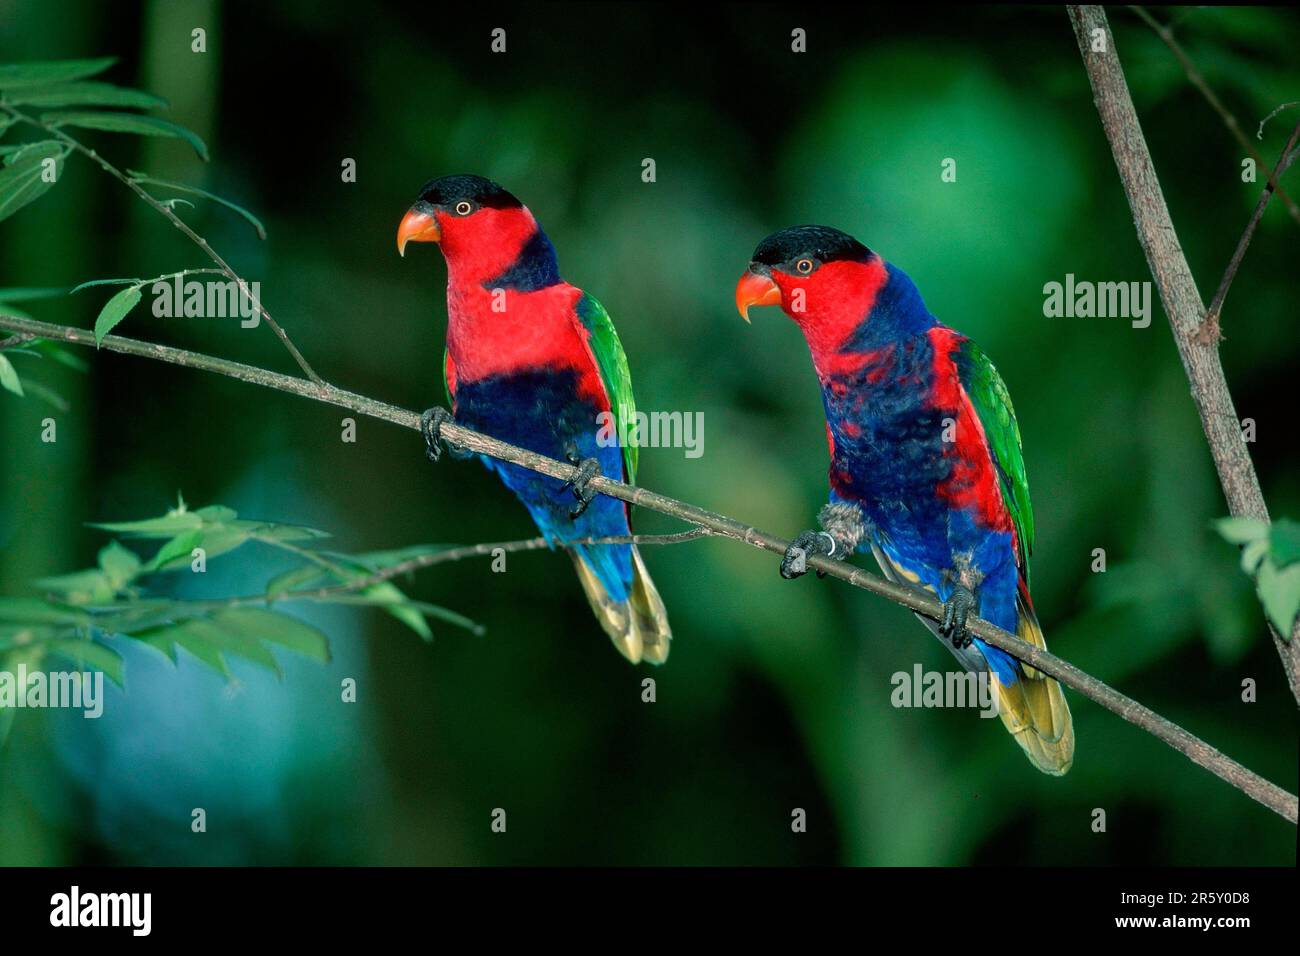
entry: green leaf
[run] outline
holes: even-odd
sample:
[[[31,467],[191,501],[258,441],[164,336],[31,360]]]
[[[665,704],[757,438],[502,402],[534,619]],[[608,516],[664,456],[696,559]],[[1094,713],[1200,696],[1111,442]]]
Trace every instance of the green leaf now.
[[[115,294],[104,306],[97,317],[94,327],[94,333],[97,346],[101,343],[104,337],[141,301],[142,295],[139,287],[131,286]]]
[[[1268,531],[1268,524],[1260,519],[1237,517],[1228,517],[1216,520],[1211,524],[1225,540],[1234,544],[1243,545],[1251,541],[1265,536]]]
[[[262,609],[238,608],[217,612],[208,618],[191,620],[158,628],[137,636],[138,640],[176,660],[176,647],[184,648],[206,665],[229,678],[228,655],[243,658],[279,674],[279,667],[266,644],[275,644],[322,662],[330,660],[327,640],[320,632],[297,619]]]
[[[1267,557],[1269,545],[1267,539],[1257,539],[1249,542],[1242,548],[1240,561],[1243,572],[1253,577],[1256,573],[1262,561]]]
[[[111,67],[117,60],[113,57],[93,59],[33,62],[0,65],[0,89],[5,91],[76,80],[95,75]]]
[[[41,140],[8,147],[4,150],[5,161],[4,165],[11,167],[29,159],[31,155],[51,156],[55,153],[67,153],[67,147],[55,140]]]
[[[34,287],[16,287],[7,289],[0,289],[0,303],[22,302],[59,297],[65,294],[67,290],[62,288]]]
[[[384,581],[365,589],[361,593],[383,604],[385,611],[414,631],[426,641],[432,642],[433,635],[423,615],[413,607],[405,606],[406,596],[390,581]]]
[[[117,635],[132,635],[191,617],[186,602],[165,599],[135,598],[129,601],[116,603],[114,611],[97,613],[94,619],[94,626],[105,633]]]
[[[87,613],[79,609],[63,606],[35,598],[0,597],[0,621],[13,624],[55,624],[79,626],[89,625],[91,621]]]
[[[290,543],[307,540],[316,540],[331,537],[330,533],[303,526],[276,523],[270,524],[264,523],[246,522],[256,528],[256,537],[269,543],[286,542]]]
[[[295,568],[274,577],[268,582],[266,590],[268,597],[274,595],[302,588],[315,581],[325,576],[326,572],[321,567],[311,565]]]
[[[100,604],[110,602],[113,597],[114,589],[107,574],[101,569],[89,569],[61,575],[42,578],[33,582],[33,586],[40,590],[59,594],[63,600],[71,604]]]
[[[116,541],[112,541],[98,553],[98,564],[106,576],[111,587],[114,592],[120,591],[124,586],[132,581],[140,571],[141,563],[137,556]]]
[[[7,218],[48,191],[61,176],[66,151],[58,143],[46,142],[33,145],[6,156],[6,166],[0,169],[0,221]],[[54,160],[54,181],[49,180],[45,174],[45,160]]]
[[[122,658],[118,652],[104,645],[88,639],[70,639],[48,643],[48,650],[72,662],[78,669],[92,671],[101,671],[111,680],[120,687],[124,686]]]
[[[17,373],[8,358],[0,353],[0,387],[20,397],[25,395]]]
[[[57,342],[45,339],[38,339],[31,342],[31,347],[42,355],[81,373],[87,372],[88,364],[77,354],[67,347]]]
[[[1295,620],[1300,611],[1300,564],[1294,564],[1279,571],[1271,562],[1266,562],[1260,568],[1257,579],[1261,601],[1270,620],[1284,640],[1289,640]]]
[[[327,663],[331,658],[327,639],[320,631],[297,618],[270,610],[255,608],[238,608],[219,612],[212,617],[212,622],[221,628],[246,640],[258,642],[268,642],[322,663]]]
[[[1300,560],[1300,523],[1283,517],[1273,522],[1270,528],[1269,538],[1271,546],[1271,554],[1274,564],[1281,568]]]
[[[29,88],[5,97],[9,104],[40,107],[95,106],[105,106],[149,109],[164,108],[168,105],[166,100],[149,93],[108,83],[93,82],[70,82]]]
[[[211,626],[205,621],[199,620],[164,626],[134,636],[140,643],[160,651],[174,662],[178,661],[177,648],[183,648],[196,657],[199,661],[228,679],[232,677],[223,655],[212,639]]]
[[[235,510],[223,505],[210,505],[198,509],[193,512],[201,518],[205,525],[223,524],[234,521],[239,516]]]
[[[144,174],[132,171],[128,171],[133,181],[139,184],[160,186],[203,197],[224,206],[244,218],[254,229],[260,239],[264,240],[268,237],[265,228],[260,220],[246,208],[215,194],[199,188],[183,184],[151,177]]]
[[[390,550],[369,552],[352,555],[338,555],[338,557],[350,560],[376,571],[396,565],[417,557],[432,556],[448,550],[454,546],[442,544],[425,544]]]
[[[87,288],[104,285],[112,285],[116,284],[127,285],[143,285],[147,281],[136,278],[108,278],[87,281],[80,284],[70,290],[68,294],[73,294]]]
[[[107,131],[179,138],[189,143],[204,162],[209,159],[207,147],[198,135],[182,126],[160,118],[129,113],[87,111],[83,112],[67,112],[43,114],[41,120],[48,123]]]
[[[123,522],[105,523],[92,523],[88,526],[102,530],[144,538],[168,538],[185,531],[199,529],[202,525],[202,518],[194,512],[177,509],[159,518]]]
[[[199,529],[184,532],[172,538],[143,566],[142,570],[147,573],[162,570],[172,570],[190,564],[194,548],[202,546],[204,538],[203,530]]]

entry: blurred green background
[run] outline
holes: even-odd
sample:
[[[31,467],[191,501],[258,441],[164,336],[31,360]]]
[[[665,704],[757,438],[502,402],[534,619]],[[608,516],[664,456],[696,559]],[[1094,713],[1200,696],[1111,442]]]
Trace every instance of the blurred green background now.
[[[200,185],[248,205],[268,223],[266,243],[216,206],[180,211],[245,276],[262,282],[263,301],[330,382],[415,410],[440,401],[445,269],[432,246],[394,254],[395,225],[427,178],[470,171],[500,180],[531,207],[556,243],[565,277],[597,295],[618,322],[642,408],[705,413],[704,456],[643,450],[641,483],[788,536],[810,525],[825,496],[826,448],[818,388],[798,329],[774,309],[740,323],[730,294],[758,239],[784,225],[819,221],[845,229],[909,272],[937,316],[978,340],[997,363],[1017,403],[1038,527],[1034,596],[1052,649],[1291,790],[1297,780],[1297,714],[1237,554],[1208,528],[1226,510],[1162,311],[1145,330],[1116,319],[1044,319],[1043,283],[1150,279],[1063,9],[570,6],[512,8],[0,0],[0,61],[120,55],[107,79],[159,93],[213,148],[205,166],[181,142],[80,133],[119,165]],[[478,561],[431,569],[405,585],[411,596],[460,610],[488,627],[482,639],[444,628],[430,646],[378,611],[301,609],[332,638],[330,666],[286,657],[284,680],[238,665],[233,685],[185,658],[178,667],[123,640],[128,692],[110,689],[104,718],[23,711],[0,757],[0,863],[432,864],[1295,864],[1295,829],[1149,736],[1074,694],[1078,760],[1064,780],[1038,775],[1000,727],[967,711],[893,709],[890,675],[952,660],[906,611],[833,582],[782,582],[774,557],[723,540],[646,551],[677,636],[664,669],[629,668],[598,629],[562,555],[512,555],[505,575]],[[327,529],[346,551],[531,537],[527,514],[476,463],[427,464],[414,433],[360,418],[356,444],[340,442],[341,411],[229,380],[108,353],[88,354],[90,371],[19,367],[68,398],[54,446],[37,440],[47,404],[0,395],[0,594],[29,594],[31,579],[90,565],[106,538],[85,523],[159,515],[176,498]],[[1112,27],[1182,244],[1208,300],[1262,187],[1240,181],[1241,151],[1160,41],[1127,10],[1111,10]],[[1295,421],[1297,226],[1274,201],[1227,301],[1222,354],[1240,414],[1258,423],[1253,455],[1273,514],[1300,517]],[[52,193],[0,225],[0,286],[52,286],[208,265],[172,227],[85,160],[73,157]],[[1300,89],[1300,24],[1294,9],[1159,10],[1246,129]],[[159,319],[140,308],[117,331],[295,372],[270,330],[217,321]],[[201,588],[216,596],[257,589],[277,567],[274,556],[248,548],[215,560]],[[108,292],[95,290],[30,306],[39,318],[88,328]],[[1272,120],[1259,147],[1271,165],[1295,117]],[[639,531],[674,531],[674,522],[642,512]],[[339,681],[358,678],[358,703],[340,703]],[[507,29],[507,54],[489,53],[489,30]],[[808,54],[790,52],[791,28],[807,29]],[[191,808],[207,809],[208,833],[190,833]],[[790,832],[794,807],[808,811],[808,833]],[[957,182],[940,182],[940,161],[957,159]],[[495,807],[508,811],[506,835],[488,828]],[[193,28],[206,29],[208,53],[190,52]],[[643,677],[657,679],[657,703],[641,702]],[[1243,679],[1258,681],[1258,703],[1241,703]],[[1093,548],[1106,549],[1108,572],[1090,572]],[[657,183],[641,182],[642,158],[656,159]],[[1107,811],[1107,833],[1092,832],[1093,808]],[[343,159],[356,159],[357,182],[341,182]]]

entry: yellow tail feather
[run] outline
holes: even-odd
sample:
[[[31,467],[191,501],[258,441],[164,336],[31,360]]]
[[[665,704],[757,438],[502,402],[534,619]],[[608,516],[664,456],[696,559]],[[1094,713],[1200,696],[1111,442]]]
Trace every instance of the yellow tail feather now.
[[[1030,667],[1024,666],[1025,676],[1009,686],[1002,686],[994,674],[990,673],[990,680],[998,696],[999,714],[1004,725],[1037,768],[1045,773],[1057,776],[1065,774],[1072,766],[1075,741],[1071,715],[1059,682]],[[1017,636],[1040,648],[1046,648],[1042,631],[1031,607],[1018,600],[1019,620]]]
[[[596,617],[621,654],[634,664],[644,661],[655,664],[663,664],[668,656],[671,634],[664,605],[650,577],[637,548],[632,546],[633,580],[628,599],[622,602],[612,600],[599,580],[579,554],[572,554],[580,582]]]

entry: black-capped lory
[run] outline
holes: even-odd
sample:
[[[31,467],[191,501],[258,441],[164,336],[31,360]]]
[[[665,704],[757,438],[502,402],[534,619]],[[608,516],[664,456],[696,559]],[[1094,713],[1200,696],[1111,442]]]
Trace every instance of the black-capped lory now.
[[[1074,735],[1070,713],[1060,683],[968,633],[965,621],[971,612],[1039,647],[1046,647],[1030,595],[1029,559],[1034,543],[1034,526],[1019,430],[1007,388],[991,361],[974,342],[935,319],[908,275],[842,231],[811,224],[782,230],[761,241],[736,289],[736,304],[743,317],[753,305],[779,305],[803,330],[821,386],[830,454],[830,497],[818,516],[821,530],[801,533],[784,556],[780,571],[787,579],[803,574],[808,553],[844,559],[858,551],[871,551],[887,578],[924,588],[945,603],[942,623],[921,618],[969,671],[988,673],[1004,725],[1037,768],[1048,774],[1064,775],[1073,761]]]
[[[635,408],[626,356],[609,316],[597,300],[561,278],[553,245],[528,208],[498,184],[475,175],[450,175],[428,182],[401,221],[396,238],[400,253],[409,242],[438,242],[447,264],[448,327],[443,367],[449,410],[438,406],[425,412],[422,423],[429,458],[437,461],[443,444],[441,427],[450,421],[551,458],[566,459],[580,468],[577,480],[566,482],[484,456],[482,460],[523,503],[550,544],[568,549],[592,609],[620,652],[632,662],[663,663],[672,637],[664,606],[635,545],[575,543],[583,539],[630,535],[629,508],[622,501],[593,492],[587,484],[596,473],[633,483],[639,454],[635,442]],[[610,433],[632,440],[607,440]],[[457,458],[469,454],[451,446]]]

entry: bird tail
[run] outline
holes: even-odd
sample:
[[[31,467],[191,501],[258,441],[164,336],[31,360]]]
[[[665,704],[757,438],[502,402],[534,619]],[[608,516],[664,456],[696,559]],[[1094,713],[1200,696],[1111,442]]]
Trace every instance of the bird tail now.
[[[1003,686],[994,672],[990,671],[989,678],[998,698],[998,711],[1004,725],[1037,768],[1048,775],[1061,776],[1069,770],[1073,761],[1075,740],[1071,714],[1061,686],[1058,681],[1027,665],[1022,665],[1023,674],[1012,683]],[[1023,584],[1017,599],[1018,618],[1017,636],[1036,647],[1046,649],[1045,638]]]
[[[668,657],[671,635],[664,604],[651,579],[637,548],[631,546],[632,579],[627,598],[621,601],[612,598],[580,551],[574,551],[572,555],[579,579],[596,617],[619,651],[634,664],[643,661],[656,664],[663,664]]]

